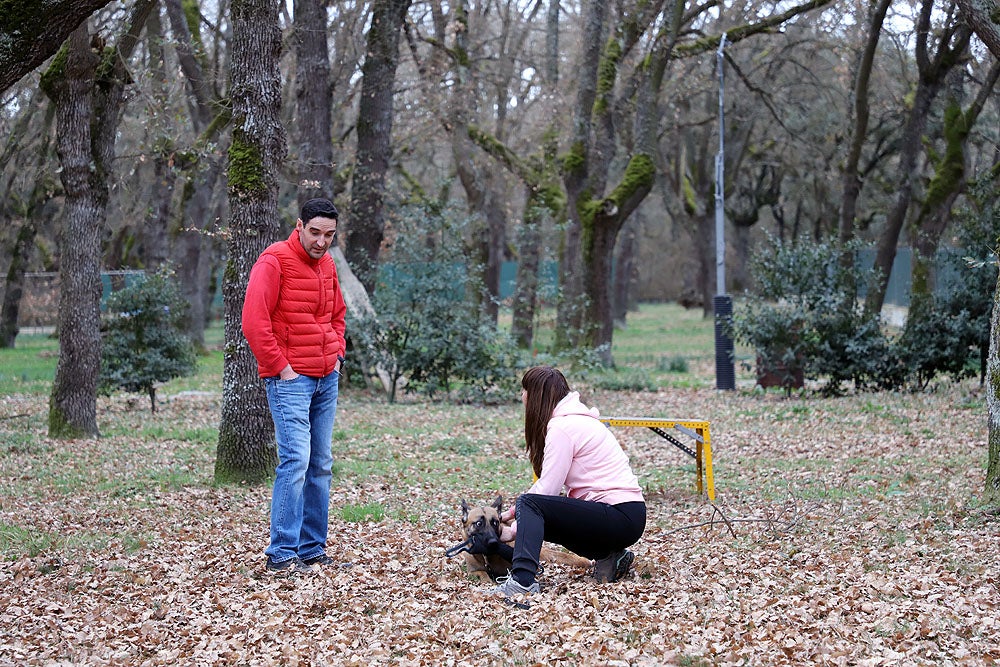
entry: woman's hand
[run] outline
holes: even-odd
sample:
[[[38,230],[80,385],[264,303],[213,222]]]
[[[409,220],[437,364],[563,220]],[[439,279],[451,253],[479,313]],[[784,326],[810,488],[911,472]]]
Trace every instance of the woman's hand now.
[[[515,540],[517,531],[517,523],[515,519],[509,523],[501,523],[501,531],[500,538],[501,542],[510,542]]]
[[[513,504],[506,510],[500,514],[500,519],[502,523],[508,524],[514,521],[516,508]]]

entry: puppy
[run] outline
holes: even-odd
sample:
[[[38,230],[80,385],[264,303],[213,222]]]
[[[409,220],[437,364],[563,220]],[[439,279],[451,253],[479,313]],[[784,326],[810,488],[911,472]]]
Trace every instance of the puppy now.
[[[472,538],[479,550],[487,553],[471,553],[467,551],[463,552],[468,572],[484,582],[495,581],[498,577],[507,575],[512,565],[513,542],[506,543],[500,542],[501,528],[500,514],[503,510],[503,498],[499,495],[490,506],[471,506],[463,499],[461,503],[463,536],[467,540]],[[592,561],[572,553],[543,546],[540,555],[540,562],[556,563],[579,568],[588,568],[592,566]]]

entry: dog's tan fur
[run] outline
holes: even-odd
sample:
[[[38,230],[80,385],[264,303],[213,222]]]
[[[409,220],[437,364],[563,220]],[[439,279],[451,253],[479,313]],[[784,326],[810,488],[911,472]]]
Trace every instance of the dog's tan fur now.
[[[463,540],[480,531],[490,530],[499,538],[501,531],[500,515],[503,510],[503,496],[498,496],[491,505],[469,506],[464,499],[461,504],[462,512],[461,526],[462,524]],[[468,572],[485,583],[494,580],[499,576],[506,576],[512,565],[510,561],[496,554],[486,555],[463,552]],[[539,557],[542,563],[556,563],[578,568],[587,568],[592,565],[592,561],[572,553],[543,546]],[[513,546],[513,541],[506,544]]]

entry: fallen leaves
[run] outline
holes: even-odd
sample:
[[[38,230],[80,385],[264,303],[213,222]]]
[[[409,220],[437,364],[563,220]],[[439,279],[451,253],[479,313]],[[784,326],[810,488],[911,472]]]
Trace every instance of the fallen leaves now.
[[[602,394],[587,396],[602,412],[711,419],[717,494],[715,507],[693,493],[691,461],[645,429],[616,430],[642,480],[661,480],[648,490],[649,519],[632,578],[600,587],[582,573],[551,564],[528,609],[517,609],[491,597],[443,552],[456,541],[457,501],[520,491],[509,476],[486,488],[468,460],[496,461],[496,470],[524,469],[516,407],[435,409],[413,404],[384,405],[345,392],[341,399],[337,458],[345,466],[333,489],[330,553],[339,565],[312,576],[275,580],[263,572],[269,489],[211,486],[212,447],[168,437],[143,441],[127,423],[102,441],[50,442],[39,418],[2,420],[7,446],[0,455],[0,524],[54,537],[53,547],[17,553],[0,568],[0,665],[520,665],[805,664],[847,665],[994,664],[1000,659],[1000,521],[976,510],[986,452],[983,421],[967,408],[969,397],[940,394],[796,399],[689,390],[658,394]],[[184,396],[156,418],[197,430],[217,419],[217,397]],[[344,523],[334,510],[348,504],[383,504],[387,517],[378,523]],[[21,399],[2,407],[14,414],[43,413],[45,406]],[[173,471],[170,481],[150,477],[150,469]],[[150,418],[122,411],[122,420]]]

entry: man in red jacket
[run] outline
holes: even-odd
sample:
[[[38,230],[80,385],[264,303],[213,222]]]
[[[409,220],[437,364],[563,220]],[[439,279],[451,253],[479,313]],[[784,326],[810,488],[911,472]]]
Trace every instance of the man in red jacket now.
[[[307,200],[289,238],[266,248],[251,270],[242,315],[242,329],[258,364],[259,375],[264,379],[269,407],[275,426],[278,459],[272,497],[266,570],[277,573],[294,573],[334,562],[326,553],[332,460],[331,443],[338,396],[340,372],[345,353],[345,307],[334,262],[328,252],[336,237],[339,213],[331,201],[322,198]]]

